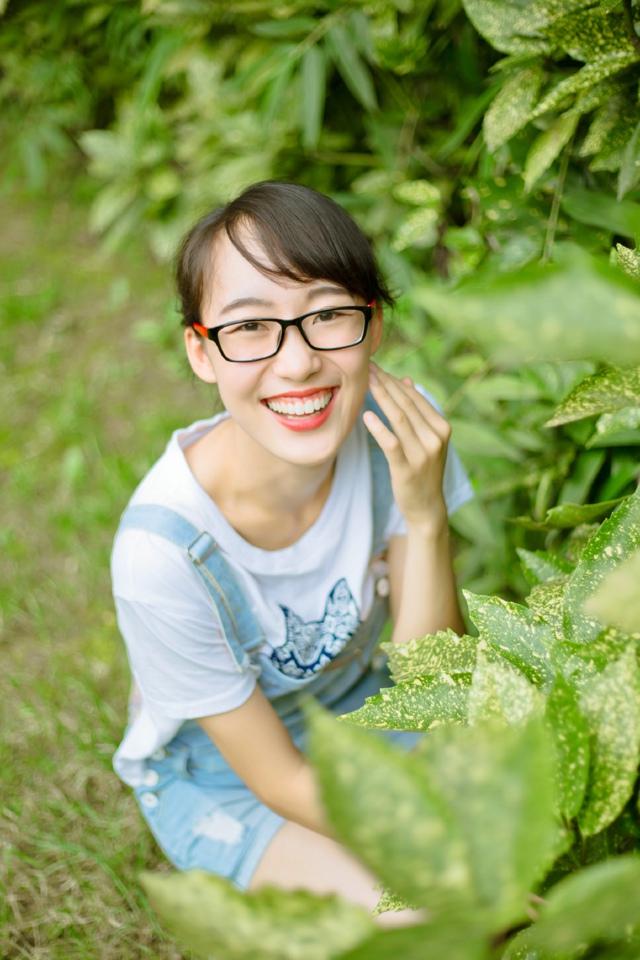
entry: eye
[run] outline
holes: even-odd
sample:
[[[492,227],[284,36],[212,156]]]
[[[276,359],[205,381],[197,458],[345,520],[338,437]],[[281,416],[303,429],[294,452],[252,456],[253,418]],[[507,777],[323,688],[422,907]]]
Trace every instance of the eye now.
[[[315,315],[314,320],[315,321],[322,323],[334,321],[341,318],[343,314],[343,311],[328,309],[323,311],[319,312]]]
[[[258,320],[248,320],[248,321],[226,328],[226,332],[230,334],[240,333],[241,334],[250,334],[264,332],[268,329],[267,325],[263,322]]]

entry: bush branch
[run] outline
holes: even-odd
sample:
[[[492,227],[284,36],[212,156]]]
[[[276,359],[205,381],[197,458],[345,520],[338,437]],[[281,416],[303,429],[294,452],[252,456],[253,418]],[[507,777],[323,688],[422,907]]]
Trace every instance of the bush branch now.
[[[633,12],[632,7],[632,0],[622,0],[623,7],[630,41],[638,53],[640,53],[640,38],[636,32]]]

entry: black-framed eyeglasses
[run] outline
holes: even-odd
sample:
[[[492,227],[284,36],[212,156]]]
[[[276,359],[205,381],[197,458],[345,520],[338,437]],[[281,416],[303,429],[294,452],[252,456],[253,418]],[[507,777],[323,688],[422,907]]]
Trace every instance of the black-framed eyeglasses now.
[[[374,312],[374,300],[366,306],[351,306],[333,307],[311,312],[291,320],[272,318],[253,318],[241,321],[231,321],[209,329],[198,323],[193,324],[194,330],[215,343],[224,359],[231,362],[250,362],[269,358],[275,355],[281,348],[287,328],[293,326],[297,328],[304,340],[312,349],[320,351],[333,351],[355,346],[363,341]]]

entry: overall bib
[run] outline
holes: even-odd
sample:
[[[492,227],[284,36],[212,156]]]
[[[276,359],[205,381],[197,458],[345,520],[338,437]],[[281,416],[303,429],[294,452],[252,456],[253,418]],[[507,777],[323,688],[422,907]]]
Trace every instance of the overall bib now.
[[[135,788],[135,795],[145,820],[170,861],[180,869],[198,868],[228,878],[245,890],[268,844],[285,820],[259,802],[235,773],[196,721],[186,721],[172,741],[149,757],[143,785]],[[378,571],[373,605],[367,617],[348,640],[339,654],[311,678],[288,677],[268,658],[257,655],[265,638],[232,572],[210,534],[202,532],[169,508],[151,504],[128,507],[123,515],[119,529],[138,528],[163,537],[185,550],[202,580],[223,627],[225,642],[238,670],[251,669],[299,749],[305,750],[303,716],[299,706],[301,696],[311,696],[338,715],[353,711],[391,682],[384,666],[375,669],[370,665],[382,630],[388,618],[388,582],[383,565],[372,565]],[[391,482],[386,458],[372,436],[368,436],[372,482],[373,541],[372,562],[386,551],[383,536],[392,500]],[[383,732],[408,750],[420,735],[398,731]],[[385,418],[370,394],[364,406]]]

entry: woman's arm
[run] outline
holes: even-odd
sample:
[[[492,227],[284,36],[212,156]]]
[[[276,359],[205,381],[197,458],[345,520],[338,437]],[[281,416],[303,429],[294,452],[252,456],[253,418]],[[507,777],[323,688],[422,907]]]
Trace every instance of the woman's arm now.
[[[381,447],[389,464],[395,501],[407,524],[407,537],[395,537],[390,541],[388,554],[394,642],[402,642],[450,627],[462,634],[466,628],[459,607],[452,565],[447,511],[443,493],[443,478],[450,431],[449,424],[414,387],[409,379],[399,381],[372,364],[370,387],[374,397],[389,420],[392,430],[388,429],[373,412],[364,414],[365,424]]]
[[[260,688],[256,687],[248,700],[241,706],[226,713],[199,718],[198,722],[209,736],[236,774],[263,804],[283,817],[322,834],[332,836],[320,804],[318,788],[314,772],[302,753],[295,746],[285,726]]]

